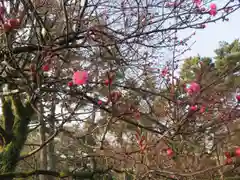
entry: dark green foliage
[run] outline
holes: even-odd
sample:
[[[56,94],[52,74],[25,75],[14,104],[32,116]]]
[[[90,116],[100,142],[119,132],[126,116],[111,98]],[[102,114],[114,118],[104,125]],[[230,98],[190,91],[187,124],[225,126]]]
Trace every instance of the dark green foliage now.
[[[196,72],[196,67],[198,70],[199,66],[198,64],[200,60],[200,58],[198,57],[193,57],[195,58],[190,58],[186,59],[182,67],[180,74],[181,78],[185,81],[191,79],[191,80],[195,78],[195,74],[194,69]]]
[[[218,70],[224,72],[222,71],[233,69],[237,66],[235,65],[240,65],[237,63],[240,63],[240,43],[238,39],[229,44],[230,43],[225,42],[221,42],[220,44],[220,48],[216,50],[215,49],[216,57],[216,66]],[[239,70],[239,69],[235,69],[234,72],[240,71]]]
[[[217,53],[216,60],[216,67],[219,73],[226,73],[227,75],[225,79],[224,84],[228,89],[229,93],[231,91],[235,91],[234,89],[238,88],[240,83],[240,78],[239,74],[240,70],[240,43],[238,39],[230,43],[222,42],[219,49],[215,50],[216,55]]]
[[[239,74],[240,70],[240,44],[239,40],[235,40],[235,41],[231,43],[223,42],[220,43],[220,48],[214,51],[216,54],[215,61],[213,61],[209,58],[192,57],[186,60],[183,65],[181,70],[180,75],[185,82],[196,81],[200,83],[203,88],[213,83],[215,85],[215,89],[220,93],[229,92],[234,92],[237,87],[239,87],[240,82],[240,78]]]
[[[214,71],[215,70],[214,63],[213,63],[211,58],[205,57],[199,58],[201,57],[191,57],[187,59],[186,59],[181,69],[180,75],[183,80],[187,82],[190,82],[194,80],[199,80],[200,77],[202,80],[207,73],[209,76],[209,73]],[[201,75],[202,77],[199,76]],[[211,74],[212,76],[212,73]]]

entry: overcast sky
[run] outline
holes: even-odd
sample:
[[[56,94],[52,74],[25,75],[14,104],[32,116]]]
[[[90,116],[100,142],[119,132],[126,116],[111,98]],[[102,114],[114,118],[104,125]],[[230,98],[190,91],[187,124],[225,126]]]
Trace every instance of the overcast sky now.
[[[196,35],[193,38],[193,40],[196,40],[196,44],[192,47],[192,50],[183,55],[185,56],[185,57],[197,55],[198,53],[202,56],[208,56],[212,57],[215,56],[214,49],[218,48],[219,46],[219,41],[225,41],[229,42],[229,43],[238,38],[240,38],[240,29],[239,25],[240,19],[240,9],[229,16],[229,21],[227,22],[218,21],[217,23],[207,24],[205,29],[201,29],[196,31]],[[189,33],[186,30],[186,36],[187,36],[193,32],[193,30],[189,30]]]

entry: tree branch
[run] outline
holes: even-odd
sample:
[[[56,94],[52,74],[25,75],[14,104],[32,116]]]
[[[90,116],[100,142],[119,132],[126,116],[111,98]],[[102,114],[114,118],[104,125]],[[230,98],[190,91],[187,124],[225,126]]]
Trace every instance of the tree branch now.
[[[6,178],[25,178],[35,175],[33,176],[43,175],[56,177],[60,178],[73,177],[82,178],[80,179],[90,178],[97,174],[103,174],[107,173],[110,169],[105,169],[107,170],[96,170],[92,172],[88,171],[82,172],[70,173],[72,172],[63,173],[65,172],[60,172],[45,170],[38,170],[27,172],[14,172],[10,173],[0,174],[0,177],[1,179]]]

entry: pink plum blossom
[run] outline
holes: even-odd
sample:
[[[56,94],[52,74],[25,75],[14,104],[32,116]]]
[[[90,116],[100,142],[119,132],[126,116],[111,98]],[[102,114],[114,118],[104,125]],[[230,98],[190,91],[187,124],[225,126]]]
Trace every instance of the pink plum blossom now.
[[[88,79],[88,73],[85,71],[76,71],[75,73],[74,71],[73,78],[73,83],[77,85],[81,85],[86,84],[86,83]]]
[[[217,7],[215,3],[211,3],[210,5],[210,9],[216,9]]]
[[[217,13],[217,7],[215,3],[211,3],[213,4],[210,4],[210,9],[209,14],[213,16],[215,16]]]
[[[192,82],[190,86],[190,88],[191,88],[193,92],[197,92],[200,91],[200,85],[198,83],[194,82]]]
[[[194,3],[199,7],[201,5],[202,1],[203,0],[193,0],[193,4]]]
[[[209,12],[209,13],[211,16],[215,16],[217,14],[217,10],[215,9],[211,9]]]
[[[196,93],[200,91],[200,85],[198,83],[194,82],[191,83],[191,84],[186,87],[186,89],[185,89],[188,94],[191,95],[194,93]]]

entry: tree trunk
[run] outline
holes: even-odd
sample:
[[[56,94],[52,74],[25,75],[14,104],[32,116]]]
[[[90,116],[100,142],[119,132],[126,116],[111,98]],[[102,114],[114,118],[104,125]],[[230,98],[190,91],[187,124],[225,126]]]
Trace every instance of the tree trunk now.
[[[12,96],[8,97],[5,99],[3,99],[3,104],[2,109],[3,113],[3,117],[1,120],[5,122],[6,121],[13,120],[14,124],[12,130],[12,135],[11,139],[9,139],[8,143],[6,140],[4,144],[3,145],[3,149],[1,153],[0,154],[0,174],[10,173],[15,171],[17,164],[19,160],[21,151],[26,141],[28,133],[28,126],[31,120],[31,117],[33,113],[33,109],[31,107],[30,103],[28,102],[24,105],[21,101],[20,97],[16,95],[17,96]],[[4,136],[8,128],[0,126],[1,131],[2,131],[0,135]],[[6,180],[11,180],[14,178],[3,178]],[[4,140],[7,138],[3,136]],[[8,103],[8,105],[5,104]],[[7,125],[7,123],[4,124]]]
[[[51,98],[52,98],[51,108],[51,112],[50,117],[48,120],[48,122],[50,126],[49,136],[52,136],[54,134],[56,122],[55,124],[55,115],[57,95],[55,94],[53,94]],[[48,148],[48,169],[52,171],[55,171],[56,169],[56,159],[55,154],[54,137],[53,140],[49,143]],[[56,78],[60,76],[61,68],[59,61],[56,60],[58,59],[55,59],[56,63],[56,65],[55,69],[54,74]],[[49,175],[48,180],[54,180],[54,177]],[[54,57],[53,58],[57,58],[55,57]]]
[[[42,112],[43,114],[43,104],[41,103],[39,103],[39,111],[40,111],[38,115],[38,117],[40,124],[40,139],[42,145],[46,140],[46,128],[45,123],[43,119]],[[41,149],[40,154],[40,169],[42,170],[46,170],[47,168],[47,147],[45,146]],[[41,180],[46,180],[46,179],[44,175],[40,175],[39,178]]]
[[[54,138],[48,145],[48,169],[52,171],[55,171],[56,167],[56,159],[55,155],[54,151],[55,153]],[[55,107],[56,109],[55,102],[55,96],[53,96],[52,104],[51,115],[49,121],[50,127],[49,136],[52,136],[54,132],[55,126],[55,118],[54,120],[55,114]],[[54,177],[49,175],[48,180],[54,180]]]

